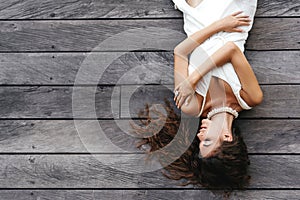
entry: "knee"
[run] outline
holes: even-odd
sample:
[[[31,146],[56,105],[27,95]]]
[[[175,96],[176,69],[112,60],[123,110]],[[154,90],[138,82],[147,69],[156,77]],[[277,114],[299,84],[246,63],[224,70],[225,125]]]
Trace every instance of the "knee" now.
[[[187,115],[195,117],[196,115],[197,117],[200,111],[197,110],[199,109],[191,108],[191,106],[182,105],[181,108],[180,108],[183,113]]]
[[[225,47],[227,51],[231,52],[235,52],[235,51],[239,50],[239,48],[234,42],[230,41],[229,41],[225,43],[224,47]]]

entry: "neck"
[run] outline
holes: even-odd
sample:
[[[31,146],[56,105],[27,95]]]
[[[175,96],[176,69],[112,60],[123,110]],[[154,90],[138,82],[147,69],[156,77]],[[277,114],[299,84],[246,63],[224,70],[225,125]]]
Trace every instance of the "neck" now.
[[[220,124],[222,124],[222,128],[224,131],[231,132],[233,120],[234,120],[234,116],[232,114],[225,112],[221,112],[223,113],[219,113],[215,115],[211,118],[211,120],[216,122]]]

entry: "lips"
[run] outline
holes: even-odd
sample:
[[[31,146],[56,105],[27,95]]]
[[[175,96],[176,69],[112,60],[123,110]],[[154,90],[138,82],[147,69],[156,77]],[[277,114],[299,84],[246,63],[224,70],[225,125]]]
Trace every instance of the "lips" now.
[[[206,124],[202,124],[201,127],[201,129],[207,129],[207,125]]]

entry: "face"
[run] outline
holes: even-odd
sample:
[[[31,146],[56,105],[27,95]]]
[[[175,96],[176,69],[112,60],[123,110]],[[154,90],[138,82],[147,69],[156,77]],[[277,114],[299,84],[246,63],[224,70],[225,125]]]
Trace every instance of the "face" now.
[[[224,129],[223,123],[219,121],[214,120],[214,121],[206,119],[202,119],[201,127],[197,135],[200,141],[200,145],[199,145],[201,157],[209,157],[213,155],[215,149],[219,147],[222,143],[224,141],[232,141],[232,135],[231,131]]]

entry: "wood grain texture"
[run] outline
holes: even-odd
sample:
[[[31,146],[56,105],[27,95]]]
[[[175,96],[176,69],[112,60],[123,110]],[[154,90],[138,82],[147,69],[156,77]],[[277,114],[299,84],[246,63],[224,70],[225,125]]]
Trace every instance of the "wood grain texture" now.
[[[73,87],[40,86],[22,87],[12,86],[0,88],[1,118],[74,118],[93,118],[95,112],[92,110],[96,109],[96,114],[97,118],[118,118],[120,109],[120,114],[122,118],[127,118],[138,117],[137,114],[143,108],[146,103],[153,104],[155,103],[162,104],[166,97],[171,103],[173,98],[172,86],[168,87],[161,85],[155,86],[122,86],[120,93],[119,86],[113,87],[97,87],[96,92],[93,87],[78,87],[75,93]],[[299,118],[299,86],[295,85],[270,86],[266,85],[261,87],[264,93],[264,100],[262,104],[252,110],[241,113],[241,118],[287,118],[291,117],[295,118]],[[79,95],[77,99],[79,103],[72,109],[72,105],[74,94]],[[95,100],[92,98],[95,91]],[[95,102],[95,106],[89,106]],[[72,116],[74,111],[76,115]],[[121,101],[119,98],[121,93]]]
[[[247,117],[258,116],[261,118],[265,117],[270,118],[299,118],[298,114],[300,109],[299,102],[299,97],[300,93],[299,86],[285,85],[287,86],[277,86],[261,86],[264,94],[264,99],[262,103],[258,106],[251,110],[241,113],[241,117]]]
[[[142,157],[137,158],[137,155],[115,154],[111,155],[67,155],[0,155],[1,164],[0,169],[0,174],[1,188],[13,188],[17,189],[28,188],[82,188],[156,188],[184,188],[181,186],[177,186],[178,182],[165,178],[159,171],[143,173],[133,173],[140,170],[138,163]],[[299,156],[250,156],[251,163],[249,173],[252,178],[249,188],[299,188],[300,184],[298,177],[300,171],[298,167],[300,161]],[[192,185],[186,187],[192,187]]]
[[[185,38],[183,31],[183,23],[182,19],[170,19],[154,20],[147,20],[130,20],[78,20],[74,21],[70,20],[54,21],[4,21],[0,22],[1,31],[0,36],[2,39],[0,43],[0,52],[31,51],[37,52],[42,51],[90,51],[94,50],[101,51],[126,51],[140,49],[173,50],[176,45]],[[296,49],[300,49],[300,37],[297,33],[300,27],[299,18],[260,18],[255,21],[254,26],[247,43],[246,48],[251,50]],[[135,29],[140,28],[141,32],[137,33]],[[272,26],[266,26],[266,24],[272,24]],[[111,41],[106,41],[109,37]]]
[[[0,5],[0,19],[79,19],[96,18],[100,19],[115,18],[153,18],[176,17],[181,17],[181,13],[175,10],[173,2],[170,0],[164,1],[158,0],[146,1],[146,2],[135,0],[125,0],[127,1],[116,0],[109,2],[102,0],[85,0],[77,1],[65,0],[61,1],[57,0],[53,1],[45,0],[37,3],[35,0],[20,1],[16,0],[10,1],[2,1]],[[279,16],[299,16],[299,1],[295,0],[286,1],[282,0],[259,0],[256,16],[262,17]]]
[[[291,30],[292,32],[300,30],[300,18],[272,18],[270,19],[264,19],[256,20],[254,23],[252,31],[251,31],[248,39],[246,45],[245,44],[246,49],[257,49],[262,50],[275,49],[279,50],[288,49],[300,49],[300,36],[297,34],[289,34]],[[269,27],[268,31],[263,27]]]
[[[108,148],[104,146],[95,138],[89,140],[85,139],[91,136],[90,132],[86,131],[83,132],[76,129],[77,125],[82,126],[87,130],[91,130],[92,133],[100,135],[98,127],[93,126],[93,120],[77,120],[75,125],[73,120],[0,120],[1,134],[0,140],[1,146],[0,153],[11,152],[21,152],[26,153],[30,152],[41,153],[89,153],[87,152],[100,153],[110,152],[117,153],[122,153],[122,151],[112,151]],[[99,120],[99,124],[104,134],[100,139],[105,137],[109,138],[112,143],[125,151],[142,152],[135,147],[136,138],[129,135],[122,128],[124,127],[129,128],[129,120],[122,121],[118,120]],[[121,126],[115,122],[123,123]]]
[[[186,199],[193,200],[199,199],[212,200],[223,200],[224,198],[223,191],[194,190],[125,190],[99,190],[95,189],[93,190],[12,190],[1,190],[0,195],[2,200],[12,200],[10,199],[19,200],[50,199],[51,198],[59,200],[89,200],[100,199],[104,200],[119,199],[144,200],[167,200],[171,199],[186,200]],[[299,190],[253,190],[249,191],[233,191],[227,199],[230,200],[237,200],[244,199],[242,200],[264,199],[273,200],[282,199],[299,200],[297,198],[300,194]]]
[[[257,9],[256,16],[263,17],[275,17],[273,16],[279,17],[283,17],[290,16],[299,17],[299,8],[300,4],[299,1],[295,0],[291,0],[287,1],[283,0],[273,0],[275,1],[269,0],[258,0],[258,4]]]
[[[173,2],[170,0],[165,1],[157,0],[147,1],[145,2],[137,0],[128,0],[124,1],[120,0],[109,1],[101,0],[82,0],[78,1],[66,0],[61,1],[57,0],[52,1],[48,0],[37,3],[35,0],[23,1],[14,0],[9,2],[1,2],[0,6],[0,18],[9,19],[77,19],[96,18],[100,19],[117,18],[150,18],[173,17],[180,17],[180,13],[174,9]]]
[[[75,88],[78,102],[74,108],[72,108],[72,103],[74,100],[74,88],[70,87],[45,87],[41,86],[21,87],[14,86],[16,87],[0,87],[0,95],[1,109],[0,114],[1,118],[41,118],[71,118],[76,117],[93,118],[94,115],[99,118],[117,117],[119,112],[118,108],[119,102],[119,87],[95,87],[96,91],[94,91],[94,87],[79,87]],[[89,106],[93,101],[95,106]],[[112,105],[118,105],[114,110]],[[92,94],[96,95],[94,100]],[[96,109],[96,115],[94,113],[94,109]],[[80,113],[79,117],[76,113]],[[75,112],[75,116],[72,113]]]
[[[249,111],[243,111],[240,116],[242,118],[280,118],[299,117],[299,98],[300,100],[299,85],[281,85],[283,86],[275,85],[263,85],[262,88],[264,94],[264,98],[263,103]],[[160,85],[156,86],[121,86],[121,118],[138,117],[137,113],[144,108],[144,104],[148,103],[151,104],[162,104],[165,97],[171,102],[173,102],[174,95],[173,92],[173,86],[167,87],[164,85]]]
[[[0,22],[2,29],[0,33],[1,41],[0,51],[93,51],[109,51],[145,49],[150,48],[152,44],[158,49],[173,49],[177,43],[185,38],[182,28],[182,19],[166,19],[164,20],[138,20],[138,24],[136,20],[83,20],[43,21],[4,21]],[[137,33],[138,28],[142,30],[138,36]],[[103,41],[110,38],[109,42],[104,43]],[[148,29],[153,26],[152,30]],[[155,43],[152,41],[160,41]],[[161,32],[163,28],[165,31]],[[171,33],[172,30],[175,34]]]
[[[96,93],[91,87],[78,87],[75,93],[73,87],[37,86],[31,86],[21,87],[13,86],[0,88],[1,118],[62,118],[92,118],[95,116],[98,118],[118,118],[119,112],[122,118],[138,117],[137,113],[142,109],[146,103],[154,104],[163,104],[165,97],[171,102],[173,102],[173,86],[167,87],[163,85],[151,86],[121,86],[121,93],[118,86],[114,87],[97,87]],[[262,104],[252,110],[241,113],[241,118],[287,118],[291,117],[295,118],[299,118],[299,86],[295,85],[269,86],[262,86],[264,94],[264,100]],[[72,111],[73,94],[79,95],[77,99],[77,104]],[[94,101],[92,96],[95,92],[95,99]],[[96,116],[94,113],[93,109],[96,109]],[[289,94],[288,99],[285,94]],[[175,112],[180,112],[177,108]],[[74,111],[76,115],[73,116]],[[95,107],[93,105],[95,101]]]
[[[112,152],[106,147],[102,146],[98,140],[89,140],[83,139],[88,137],[89,132],[77,132],[76,128],[72,120],[0,120],[0,153],[89,153],[99,153]],[[238,124],[248,148],[248,153],[300,153],[299,139],[300,135],[299,131],[300,127],[299,120],[239,120]],[[123,150],[113,152],[114,153],[121,153],[122,151],[135,152],[143,152],[143,150],[135,148],[135,144],[139,139],[130,134],[129,120],[98,120],[104,134],[112,143]],[[91,125],[91,120],[78,120],[77,123],[89,129],[94,133],[99,133],[98,129]]]
[[[300,150],[299,145],[299,140],[300,134],[299,130],[300,126],[299,120],[285,119],[287,120],[239,120],[238,123],[246,144],[250,153],[299,153]]]
[[[152,199],[224,199],[222,191],[198,190],[192,186],[181,187],[176,185],[178,182],[167,179],[158,171],[145,173],[137,173],[144,168],[137,164],[145,155],[143,149],[136,149],[134,145],[137,139],[127,134],[129,118],[136,117],[138,110],[144,107],[144,103],[152,102],[161,103],[164,96],[172,100],[173,94],[161,84],[173,85],[173,48],[184,39],[182,12],[174,9],[172,0],[153,0],[149,1],[131,0],[46,0],[42,1],[30,0],[12,0],[0,2],[0,134],[0,200],[23,199]],[[258,0],[255,23],[246,45],[246,55],[261,84],[270,84],[262,86],[264,93],[264,102],[253,110],[242,113],[238,121],[250,154],[250,173],[252,177],[249,189],[245,191],[234,191],[228,199],[299,199],[300,175],[299,115],[300,111],[299,103],[300,19],[300,0]],[[85,66],[93,65],[89,72],[81,74],[80,80],[84,87],[79,86],[73,87],[79,71]],[[75,90],[80,88],[79,105],[72,107],[73,97]],[[77,111],[81,120],[72,121],[73,111]],[[96,72],[96,68],[105,69],[101,78]],[[90,85],[95,83],[100,85],[95,92]],[[87,119],[95,116],[92,109],[101,120]],[[121,149],[111,148],[107,140]],[[94,100],[93,91],[95,95],[95,106],[90,107]],[[135,28],[147,28],[140,32]],[[102,51],[87,54],[91,51]],[[136,50],[145,52],[131,52]],[[132,90],[141,85],[137,90]]]
[[[4,53],[0,54],[0,84],[4,85],[8,84],[33,85],[53,85],[57,84],[62,85],[74,85],[76,76],[83,64],[82,63],[90,59],[91,55],[98,57],[115,57],[116,52],[100,52],[98,53]],[[96,84],[110,85],[114,84],[118,85],[135,84],[173,84],[173,52],[129,52],[111,61],[111,64],[107,66],[105,60],[101,59],[97,63],[97,67],[104,68],[104,72]],[[247,51],[246,56],[251,64],[260,84],[279,84],[299,83],[300,72],[299,68],[300,58],[300,51]],[[91,81],[95,75],[94,73],[84,75],[88,85],[95,84]],[[95,60],[89,61],[95,63]]]

